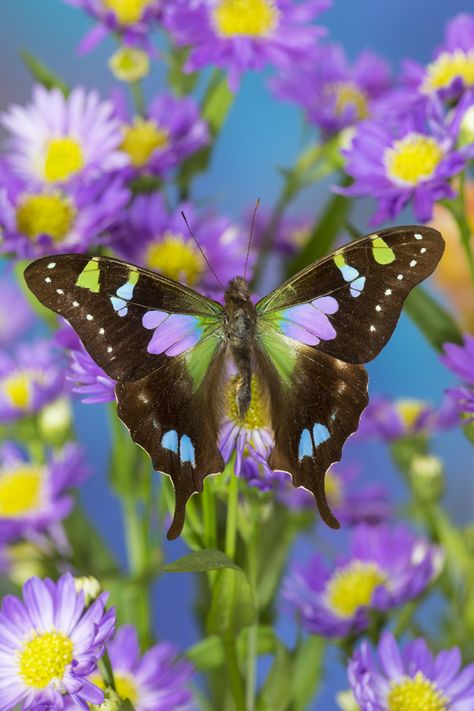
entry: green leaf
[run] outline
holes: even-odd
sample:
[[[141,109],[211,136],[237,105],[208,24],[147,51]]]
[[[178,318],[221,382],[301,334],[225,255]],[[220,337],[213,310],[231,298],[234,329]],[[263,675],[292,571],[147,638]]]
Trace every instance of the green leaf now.
[[[257,711],[284,711],[290,707],[290,703],[292,699],[292,682],[294,671],[290,654],[282,644],[279,644],[277,648],[274,661],[266,680],[260,692],[257,707]]]
[[[324,639],[315,635],[310,635],[298,646],[294,656],[292,680],[291,679],[293,700],[292,711],[305,711],[308,707],[316,692],[321,681],[326,644]]]
[[[244,628],[254,622],[256,612],[251,588],[245,575],[240,570],[225,569],[219,571],[216,577],[208,619],[207,628],[209,634],[215,634],[233,638]]]
[[[197,643],[187,650],[186,655],[189,660],[198,671],[206,671],[220,667],[225,664],[225,651],[223,642],[220,636],[214,635],[208,637]],[[257,638],[256,647],[258,655],[266,655],[274,653],[279,643],[274,631],[270,626],[260,626],[257,630]],[[249,631],[247,627],[241,631],[237,641],[237,645],[238,655],[241,661],[245,660],[248,649],[248,637]]]
[[[201,550],[192,552],[170,563],[163,566],[163,571],[168,572],[205,572],[215,570],[227,569],[242,570],[236,564],[221,551],[208,549],[209,550]]]
[[[437,303],[429,293],[420,287],[414,289],[405,301],[404,310],[413,321],[428,341],[436,350],[441,351],[443,344],[447,342],[462,343],[463,340],[462,335],[456,323],[446,310]]]
[[[21,58],[35,80],[49,90],[57,87],[66,97],[68,95],[70,90],[67,84],[46,66],[46,65],[33,55],[27,51],[24,50],[20,52]]]

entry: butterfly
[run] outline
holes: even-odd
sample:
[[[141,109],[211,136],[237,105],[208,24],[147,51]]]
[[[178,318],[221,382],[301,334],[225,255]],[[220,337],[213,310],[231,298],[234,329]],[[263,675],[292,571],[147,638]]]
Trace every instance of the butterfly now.
[[[42,304],[69,320],[93,359],[116,383],[118,415],[129,429],[133,439],[149,453],[155,469],[171,476],[176,496],[175,513],[167,538],[176,538],[184,526],[186,501],[196,492],[202,492],[204,477],[223,470],[224,462],[218,445],[226,388],[231,373],[237,374],[236,409],[243,422],[251,402],[255,382],[263,392],[266,412],[275,441],[269,461],[270,468],[291,473],[293,484],[313,492],[322,519],[332,528],[340,527],[328,504],[324,486],[325,474],[330,465],[340,459],[344,443],[355,430],[368,401],[366,372],[362,365],[377,356],[392,334],[409,291],[432,273],[444,252],[444,241],[437,230],[419,226],[405,226],[384,230],[348,244],[300,271],[254,305],[247,280],[241,276],[229,281],[222,304],[168,278],[114,258],[76,254],[57,255],[36,260],[25,269],[26,283]]]

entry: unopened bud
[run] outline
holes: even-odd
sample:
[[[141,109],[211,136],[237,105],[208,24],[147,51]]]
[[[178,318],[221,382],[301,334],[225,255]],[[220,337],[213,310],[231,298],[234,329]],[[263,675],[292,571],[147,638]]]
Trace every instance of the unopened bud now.
[[[471,105],[466,111],[460,123],[460,128],[459,132],[458,145],[459,147],[463,147],[474,143],[474,105]]]
[[[360,711],[360,707],[356,701],[353,694],[351,690],[341,692],[336,695],[336,702],[339,707],[342,711]]]
[[[410,478],[414,494],[420,501],[427,502],[436,502],[442,497],[444,490],[444,482],[443,465],[441,461],[438,457],[431,455],[417,455],[412,458],[410,469]]]
[[[149,74],[150,68],[150,60],[148,55],[145,51],[131,47],[122,47],[113,54],[109,61],[109,67],[116,79],[126,82],[135,82],[141,80]]]
[[[85,603],[87,607],[94,602],[103,591],[99,582],[94,576],[85,576],[81,577],[74,578],[76,592],[84,592]]]
[[[29,542],[21,542],[7,546],[5,556],[7,560],[8,574],[9,579],[21,588],[28,579],[35,576],[43,578],[46,573],[42,552],[37,546]]]
[[[122,706],[122,702],[120,698],[116,692],[110,687],[106,687],[104,691],[104,700],[102,704],[98,705],[91,705],[90,707],[91,711],[119,711]]]
[[[56,445],[63,444],[69,434],[72,421],[72,411],[70,401],[67,397],[61,397],[44,407],[39,414],[39,426],[42,437],[48,443]]]

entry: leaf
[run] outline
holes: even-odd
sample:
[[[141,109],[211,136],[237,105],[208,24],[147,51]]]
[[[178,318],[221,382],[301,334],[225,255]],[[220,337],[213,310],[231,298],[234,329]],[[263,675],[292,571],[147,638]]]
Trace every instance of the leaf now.
[[[208,633],[220,635],[227,637],[235,637],[243,628],[252,624],[255,618],[255,607],[251,588],[245,575],[240,570],[226,569],[218,572],[214,585],[213,594],[207,623]]]
[[[428,341],[436,350],[441,351],[443,344],[447,342],[462,343],[463,339],[462,335],[455,321],[433,298],[427,291],[419,287],[412,291],[405,302],[404,309]]]
[[[205,572],[215,570],[227,569],[242,570],[236,564],[221,551],[208,549],[209,550],[201,550],[192,552],[170,563],[163,566],[163,571],[168,572]]]
[[[292,699],[292,680],[294,672],[290,652],[280,643],[277,648],[274,661],[266,680],[260,692],[257,707],[257,711],[284,711],[290,707],[290,703]]]
[[[188,649],[186,655],[189,660],[198,671],[206,671],[217,668],[225,664],[225,651],[223,642],[221,637],[217,635],[213,635],[205,638]],[[256,645],[257,655],[266,655],[274,653],[279,642],[273,629],[269,626],[260,626],[257,630],[257,636]],[[238,655],[241,661],[245,660],[248,648],[248,637],[249,631],[246,627],[241,632],[237,640],[237,645]]]
[[[292,711],[305,711],[308,707],[316,692],[321,680],[326,644],[324,639],[315,635],[310,635],[298,646],[294,656],[292,680]]]
[[[24,50],[20,52],[21,58],[35,80],[49,90],[57,87],[66,97],[68,95],[70,90],[67,84],[48,68],[46,65],[33,55],[27,51]]]

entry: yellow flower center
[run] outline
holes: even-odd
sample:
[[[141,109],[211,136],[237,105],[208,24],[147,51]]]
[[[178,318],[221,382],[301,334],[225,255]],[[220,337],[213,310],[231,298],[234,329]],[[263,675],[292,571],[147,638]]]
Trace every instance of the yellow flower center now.
[[[19,657],[19,673],[26,685],[36,689],[44,689],[52,681],[62,679],[67,666],[73,661],[73,644],[70,638],[61,632],[53,631],[34,636],[23,648]]]
[[[22,410],[27,410],[31,403],[31,398],[33,385],[37,383],[40,384],[44,382],[44,376],[42,372],[31,369],[27,369],[14,372],[3,379],[0,383],[0,388],[13,406]]]
[[[404,185],[413,186],[430,178],[443,158],[443,152],[439,144],[434,138],[419,133],[411,133],[401,140],[395,141],[392,147],[385,150],[384,160],[389,176],[397,182]]]
[[[336,571],[326,586],[326,596],[327,602],[333,611],[342,618],[351,618],[359,608],[369,606],[371,602],[375,589],[387,580],[385,573],[375,563],[356,560]]]
[[[341,480],[337,475],[330,471],[329,470],[326,474],[324,482],[326,495],[331,506],[336,506],[340,504],[342,500],[343,496],[343,488]]]
[[[443,52],[431,63],[426,67],[426,76],[422,86],[422,91],[426,93],[431,93],[443,88],[449,87],[453,80],[460,77],[467,86],[474,86],[474,50],[464,51],[459,49],[452,52]]]
[[[161,129],[153,120],[146,120],[140,117],[135,117],[132,124],[125,127],[122,145],[122,150],[127,153],[130,157],[132,165],[139,167],[145,165],[155,150],[165,148],[168,143],[168,133],[165,129]]]
[[[39,466],[24,464],[11,469],[0,472],[0,516],[4,518],[11,518],[20,517],[35,510],[39,507],[44,474],[44,470]]]
[[[138,691],[135,683],[132,677],[128,675],[117,672],[114,675],[116,690],[121,699],[125,700],[127,699],[136,707],[139,697]]]
[[[355,110],[356,117],[359,121],[369,116],[367,98],[357,85],[352,82],[337,82],[328,86],[328,90],[331,95],[335,97],[336,101],[335,108],[336,114],[341,115],[349,106]]]
[[[44,165],[44,174],[47,181],[52,182],[65,181],[78,172],[84,167],[84,156],[82,148],[80,144],[76,139],[69,137],[63,137],[50,140],[47,146]]]
[[[17,229],[33,241],[43,234],[49,235],[54,241],[61,241],[71,231],[76,215],[76,211],[69,200],[58,193],[51,194],[24,195],[17,208],[16,215]]]
[[[130,25],[140,21],[147,7],[152,4],[153,0],[103,0],[103,3],[106,9],[112,11],[119,23],[123,25]]]
[[[246,429],[251,430],[265,428],[269,423],[264,404],[263,394],[261,387],[256,379],[252,377],[251,386],[251,401],[250,406],[243,421],[241,419],[238,410],[236,396],[238,386],[240,382],[240,376],[236,375],[230,379],[227,398],[227,413],[232,421]]]
[[[194,244],[184,239],[182,235],[166,232],[160,241],[150,244],[147,250],[146,257],[146,263],[148,267],[157,271],[164,275],[177,281],[182,281],[191,286],[197,283],[205,269],[205,262],[200,252]]]
[[[395,407],[403,423],[407,429],[412,429],[414,426],[420,415],[426,406],[422,401],[411,399],[401,399],[396,402]]]
[[[213,20],[217,31],[223,37],[243,36],[258,37],[267,35],[278,25],[279,12],[272,0],[221,0],[212,11]]]
[[[148,54],[142,50],[131,47],[122,47],[112,55],[109,61],[109,66],[115,78],[122,81],[129,82],[139,81],[149,74],[150,62]]]
[[[439,691],[433,683],[425,677],[421,671],[418,671],[414,678],[405,677],[397,681],[392,683],[387,699],[387,705],[388,711],[413,711],[417,709],[424,711],[447,711],[450,703],[448,699]]]

